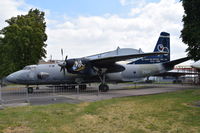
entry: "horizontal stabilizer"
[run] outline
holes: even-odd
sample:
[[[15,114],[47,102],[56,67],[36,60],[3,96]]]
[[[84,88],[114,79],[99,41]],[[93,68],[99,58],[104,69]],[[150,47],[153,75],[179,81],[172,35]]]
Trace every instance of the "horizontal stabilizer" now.
[[[187,61],[191,59],[191,57],[186,57],[182,58],[175,60],[164,63],[163,64],[164,67],[168,70],[174,69],[173,68],[174,66],[183,62]]]

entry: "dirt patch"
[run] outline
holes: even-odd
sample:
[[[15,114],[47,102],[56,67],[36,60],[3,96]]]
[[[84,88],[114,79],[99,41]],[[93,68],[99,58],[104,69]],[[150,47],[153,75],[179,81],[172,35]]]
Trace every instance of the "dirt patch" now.
[[[28,127],[24,126],[21,126],[17,127],[9,127],[3,130],[3,133],[32,133],[32,130]]]
[[[200,107],[200,101],[195,101],[197,102],[187,103],[183,103],[183,105],[193,107]]]

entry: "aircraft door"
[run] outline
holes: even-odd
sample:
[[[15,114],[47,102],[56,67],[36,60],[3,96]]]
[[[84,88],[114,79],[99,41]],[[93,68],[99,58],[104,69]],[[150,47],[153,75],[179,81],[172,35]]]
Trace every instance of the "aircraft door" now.
[[[36,80],[36,76],[35,72],[31,70],[29,73],[27,79],[28,77],[28,80],[32,81]]]

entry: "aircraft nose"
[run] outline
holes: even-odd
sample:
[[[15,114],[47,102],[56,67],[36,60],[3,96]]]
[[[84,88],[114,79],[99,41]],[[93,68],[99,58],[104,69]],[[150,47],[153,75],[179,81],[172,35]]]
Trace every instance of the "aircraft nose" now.
[[[33,81],[35,77],[34,78],[34,73],[30,73],[29,69],[28,71],[26,70],[21,70],[16,72],[15,72],[7,76],[6,79],[8,82],[16,84],[25,84],[29,82],[29,81]]]
[[[15,74],[11,74],[7,76],[6,79],[8,82],[15,83],[17,79],[16,78]]]
[[[21,70],[22,71],[18,71],[11,74],[6,77],[6,80],[11,83],[21,83],[21,81],[26,79],[26,72],[25,72]]]

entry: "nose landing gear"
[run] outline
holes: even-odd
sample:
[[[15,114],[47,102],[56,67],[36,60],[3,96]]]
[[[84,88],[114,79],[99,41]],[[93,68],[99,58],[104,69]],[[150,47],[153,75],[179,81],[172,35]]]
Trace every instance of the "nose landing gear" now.
[[[27,90],[28,94],[32,94],[33,92],[33,87],[27,87]]]

